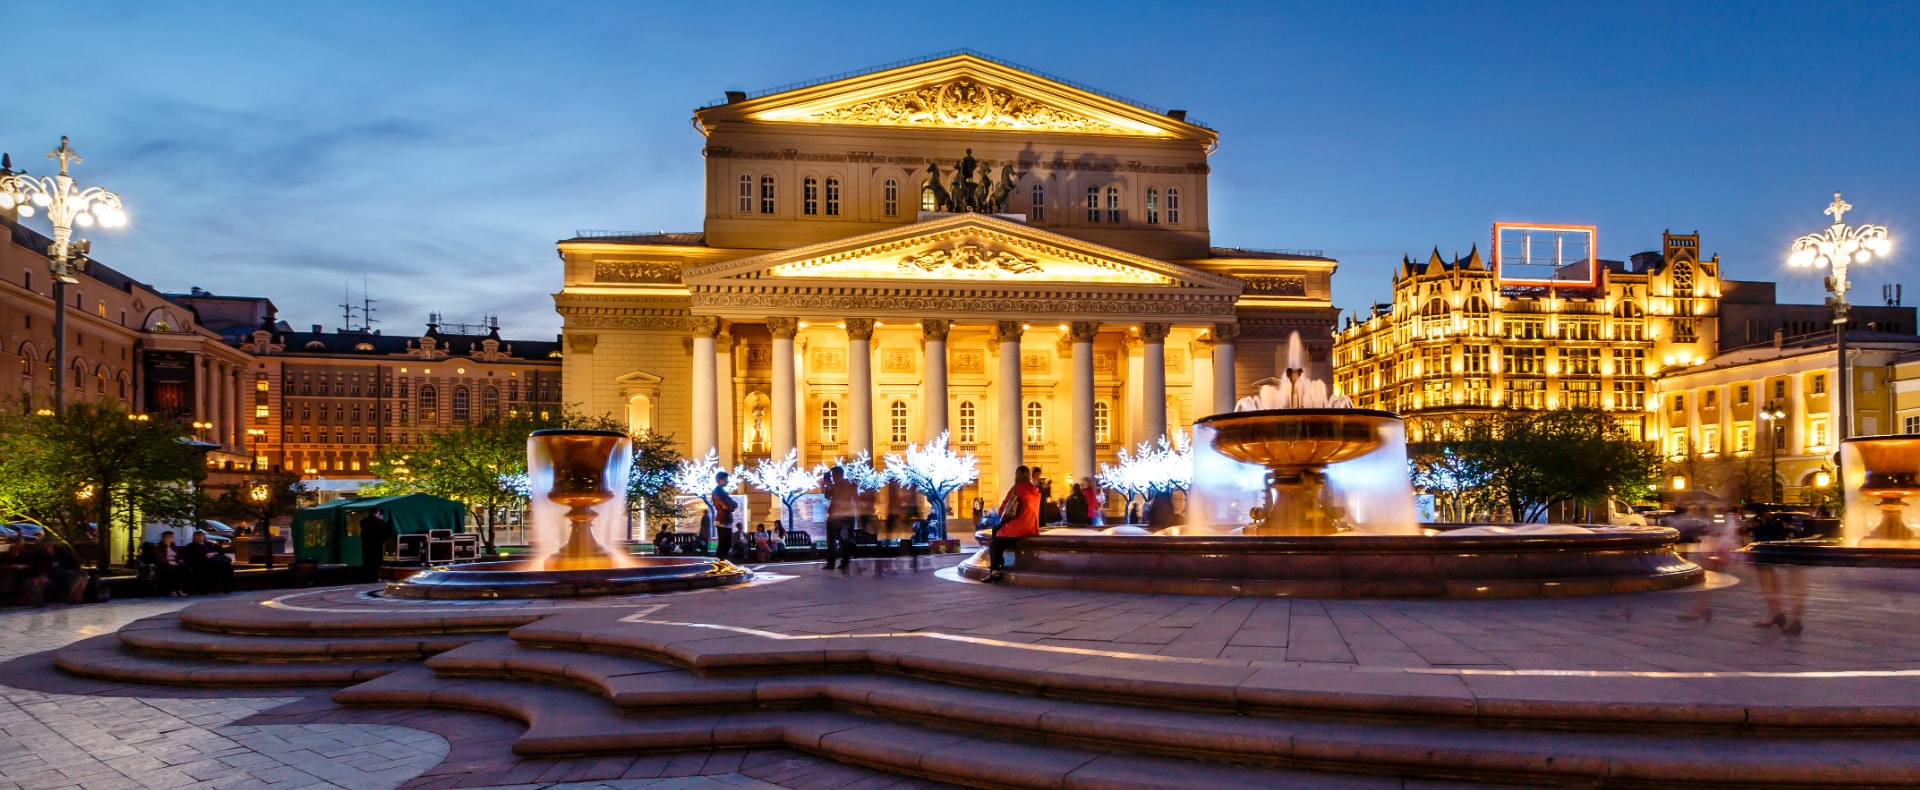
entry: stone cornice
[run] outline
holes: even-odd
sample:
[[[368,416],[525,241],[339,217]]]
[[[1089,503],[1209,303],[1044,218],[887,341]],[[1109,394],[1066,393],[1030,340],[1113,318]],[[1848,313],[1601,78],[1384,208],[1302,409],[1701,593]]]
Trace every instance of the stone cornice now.
[[[1094,316],[1116,322],[1149,318],[1176,319],[1209,324],[1236,315],[1233,297],[1170,293],[1114,293],[1086,291],[1031,292],[1009,289],[972,293],[954,288],[847,288],[754,288],[696,289],[691,300],[693,311],[722,314],[740,321],[777,312],[803,316],[842,316],[850,314],[888,316],[937,317],[964,320],[1006,316],[1057,315]]]

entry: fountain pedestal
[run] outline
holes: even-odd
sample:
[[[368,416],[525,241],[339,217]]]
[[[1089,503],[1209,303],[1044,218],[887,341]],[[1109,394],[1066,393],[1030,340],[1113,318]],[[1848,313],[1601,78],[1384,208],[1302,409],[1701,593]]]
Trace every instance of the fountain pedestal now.
[[[545,495],[548,500],[569,508],[565,515],[569,524],[568,541],[543,563],[546,570],[590,570],[616,567],[615,557],[593,536],[592,525],[598,514],[594,507],[615,499],[607,478],[616,456],[629,456],[631,452],[630,438],[618,431],[550,429],[532,432],[529,436],[530,470],[547,464],[552,469],[552,483]]]

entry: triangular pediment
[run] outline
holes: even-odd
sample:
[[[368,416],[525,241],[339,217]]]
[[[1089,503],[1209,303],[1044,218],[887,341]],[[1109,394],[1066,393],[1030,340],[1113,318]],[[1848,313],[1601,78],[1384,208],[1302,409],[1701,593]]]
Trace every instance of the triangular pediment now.
[[[998,288],[1019,287],[1035,290],[1056,290],[1068,286],[1190,290],[1236,296],[1242,287],[1238,281],[1042,230],[993,215],[967,213],[950,215],[873,233],[686,270],[682,278],[689,286],[730,284],[736,286],[755,280],[764,285],[858,281],[897,283],[937,283]]]
[[[1211,144],[1216,136],[1207,128],[1089,90],[1035,74],[970,53],[963,53],[701,109],[695,118],[704,128],[725,121],[990,130],[1194,139]]]

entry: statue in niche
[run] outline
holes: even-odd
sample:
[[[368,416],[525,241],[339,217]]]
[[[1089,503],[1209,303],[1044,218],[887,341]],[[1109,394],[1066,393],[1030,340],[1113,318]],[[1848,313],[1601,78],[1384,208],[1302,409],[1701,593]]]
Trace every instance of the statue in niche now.
[[[748,446],[750,451],[763,451],[767,450],[766,425],[766,408],[764,404],[756,403],[752,409]]]

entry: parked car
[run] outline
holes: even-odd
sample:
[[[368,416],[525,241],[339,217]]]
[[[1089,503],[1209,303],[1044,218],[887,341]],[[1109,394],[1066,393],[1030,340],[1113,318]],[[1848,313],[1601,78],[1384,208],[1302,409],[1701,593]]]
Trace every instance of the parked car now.
[[[1820,516],[1811,506],[1753,503],[1744,507],[1745,525],[1750,539],[1756,541],[1774,541],[1829,537],[1838,537],[1841,527],[1839,519]]]
[[[1606,503],[1607,511],[1606,515],[1608,524],[1612,526],[1648,526],[1648,520],[1638,511],[1617,499],[1609,498]]]
[[[201,523],[203,528],[209,533],[209,538],[220,537],[231,539],[237,534],[234,527],[215,520],[203,519]]]
[[[46,528],[42,525],[24,522],[6,524],[5,526],[15,531],[22,540],[31,541],[37,541],[44,540],[48,537]]]
[[[9,552],[18,548],[23,542],[23,538],[19,531],[9,524],[0,524],[0,553]]]

